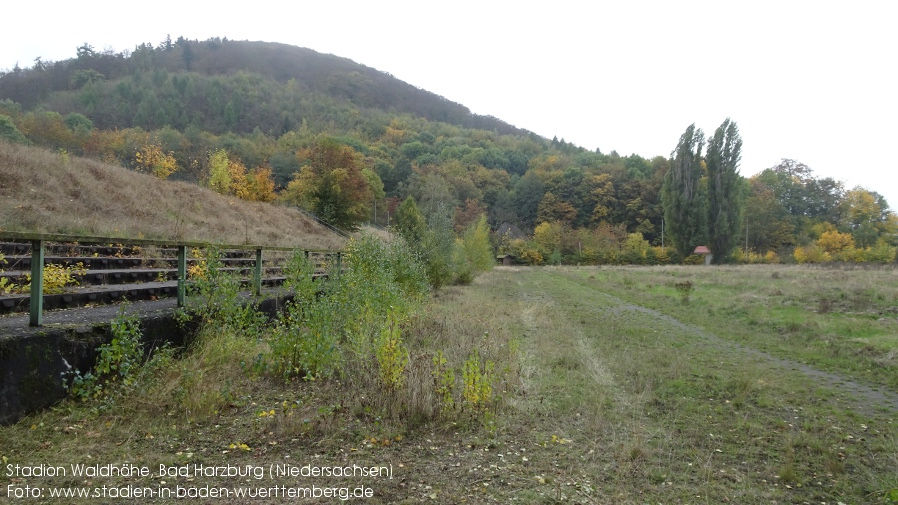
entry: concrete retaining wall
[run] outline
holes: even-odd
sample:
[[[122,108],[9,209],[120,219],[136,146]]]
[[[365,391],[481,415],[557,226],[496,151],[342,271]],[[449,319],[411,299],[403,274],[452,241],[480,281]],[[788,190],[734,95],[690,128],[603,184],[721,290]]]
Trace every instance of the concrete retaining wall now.
[[[27,317],[22,319],[23,324],[12,324],[8,317],[0,329],[0,424],[14,423],[25,415],[53,405],[65,397],[67,393],[63,385],[63,375],[74,368],[86,374],[95,363],[98,347],[112,341],[111,323],[118,309],[114,307],[69,311],[80,315],[75,322],[50,324],[37,328],[27,328]],[[177,346],[184,345],[196,331],[196,324],[181,325],[176,321],[174,306],[159,308],[155,304],[137,302],[131,305],[129,313],[136,312],[140,318],[145,350],[167,343]],[[256,307],[274,319],[292,297],[287,295],[266,298]]]

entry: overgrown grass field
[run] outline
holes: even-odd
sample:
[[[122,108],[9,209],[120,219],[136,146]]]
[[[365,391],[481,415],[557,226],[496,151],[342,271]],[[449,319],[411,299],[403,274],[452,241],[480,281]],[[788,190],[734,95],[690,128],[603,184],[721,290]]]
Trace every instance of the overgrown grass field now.
[[[471,286],[440,289],[398,325],[400,334],[375,335],[367,352],[338,355],[341,371],[315,375],[267,358],[277,344],[277,333],[250,338],[242,331],[209,334],[188,353],[163,359],[140,386],[99,400],[69,401],[0,430],[0,456],[6,465],[90,463],[149,465],[155,475],[138,479],[20,478],[0,473],[0,487],[51,484],[60,486],[119,485],[257,485],[252,478],[159,477],[157,465],[217,465],[324,464],[392,465],[393,478],[279,479],[279,484],[368,485],[374,494],[359,503],[892,503],[898,496],[898,410],[889,400],[898,394],[896,356],[898,289],[893,270],[824,270],[799,267],[754,266],[735,268],[674,267],[614,268],[498,268],[475,279]],[[885,397],[853,392],[852,382],[876,387]],[[820,381],[814,369],[845,381]],[[333,504],[338,498],[305,501]]]

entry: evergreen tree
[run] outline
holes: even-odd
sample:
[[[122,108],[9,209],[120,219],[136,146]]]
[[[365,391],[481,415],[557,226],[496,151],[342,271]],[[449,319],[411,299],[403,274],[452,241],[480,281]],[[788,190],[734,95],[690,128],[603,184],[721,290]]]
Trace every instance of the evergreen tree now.
[[[701,153],[704,140],[704,133],[692,124],[685,131],[671,157],[671,166],[665,176],[662,191],[662,200],[666,222],[666,230],[678,252],[684,257],[692,254],[696,246],[701,245],[705,237],[705,227],[704,202],[702,201],[699,182],[702,174]]]
[[[736,123],[727,118],[715,132],[714,136],[709,139],[706,159],[709,187],[708,246],[713,256],[711,262],[718,264],[728,261],[739,237],[743,202],[742,179],[738,172],[742,142]]]
[[[420,212],[413,197],[409,196],[398,208],[393,220],[393,228],[416,250],[420,250],[421,244],[425,236],[427,229],[427,224],[423,216]]]

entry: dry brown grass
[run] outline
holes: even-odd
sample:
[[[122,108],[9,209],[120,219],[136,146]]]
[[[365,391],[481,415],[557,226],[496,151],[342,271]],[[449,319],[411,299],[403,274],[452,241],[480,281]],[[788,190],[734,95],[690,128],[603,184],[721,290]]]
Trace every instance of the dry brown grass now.
[[[320,249],[342,248],[344,240],[295,209],[277,205],[243,201],[233,197],[224,197],[197,185],[185,182],[165,181],[120,167],[86,159],[66,156],[49,150],[22,146],[0,141],[0,230],[136,238],[202,241],[227,244],[252,244]]]

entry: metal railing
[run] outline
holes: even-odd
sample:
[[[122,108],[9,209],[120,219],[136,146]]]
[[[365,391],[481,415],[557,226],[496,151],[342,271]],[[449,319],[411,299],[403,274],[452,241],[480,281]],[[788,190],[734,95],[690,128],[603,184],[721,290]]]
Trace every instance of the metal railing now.
[[[255,259],[252,270],[251,286],[253,294],[259,295],[262,289],[263,267],[263,251],[277,251],[294,253],[298,251],[303,251],[308,259],[310,253],[336,256],[336,267],[338,272],[341,268],[342,254],[340,250],[321,250],[272,246],[220,244],[204,242],[143,239],[127,239],[119,237],[84,236],[73,235],[8,232],[0,231],[0,241],[31,242],[31,278],[29,308],[29,326],[41,326],[43,321],[45,244],[49,242],[71,244],[88,245],[155,246],[160,247],[177,248],[177,306],[182,307],[186,306],[188,248],[255,251]]]

